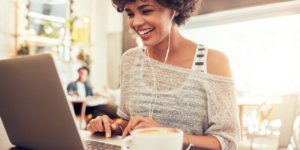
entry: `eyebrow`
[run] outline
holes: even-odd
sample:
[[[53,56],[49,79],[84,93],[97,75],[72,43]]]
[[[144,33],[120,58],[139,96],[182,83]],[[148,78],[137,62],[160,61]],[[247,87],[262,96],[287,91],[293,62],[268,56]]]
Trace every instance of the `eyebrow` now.
[[[142,10],[144,8],[148,6],[153,6],[151,4],[147,3],[143,4],[137,8],[139,9],[137,10]],[[123,9],[126,11],[132,11],[128,8]]]

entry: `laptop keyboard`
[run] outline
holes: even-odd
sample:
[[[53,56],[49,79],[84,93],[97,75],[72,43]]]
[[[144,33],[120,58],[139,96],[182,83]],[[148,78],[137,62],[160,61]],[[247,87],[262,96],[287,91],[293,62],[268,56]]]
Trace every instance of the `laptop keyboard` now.
[[[100,142],[87,140],[88,141],[83,141],[85,149],[88,150],[121,150],[121,147],[117,145],[109,144]]]

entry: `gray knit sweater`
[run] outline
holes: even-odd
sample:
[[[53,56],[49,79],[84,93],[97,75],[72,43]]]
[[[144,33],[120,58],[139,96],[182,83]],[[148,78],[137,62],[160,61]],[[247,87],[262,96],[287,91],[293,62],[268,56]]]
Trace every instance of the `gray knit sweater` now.
[[[173,127],[181,129],[188,134],[199,135],[209,135],[214,136],[220,141],[223,150],[236,150],[239,141],[240,133],[236,101],[234,92],[234,84],[231,78],[214,75],[165,64],[150,58],[153,67],[156,74],[157,92],[157,98],[155,102],[155,90],[153,80],[153,76],[149,61],[142,48],[133,48],[123,54],[121,62],[121,102],[117,112],[119,116],[127,120],[132,116],[140,116],[149,117],[149,106],[152,100],[153,112],[153,119],[167,127]],[[191,149],[200,149],[195,147]]]

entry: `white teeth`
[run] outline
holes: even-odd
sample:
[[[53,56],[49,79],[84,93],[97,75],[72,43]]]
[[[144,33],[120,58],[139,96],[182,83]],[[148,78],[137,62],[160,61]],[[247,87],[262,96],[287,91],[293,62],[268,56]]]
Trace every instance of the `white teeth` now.
[[[151,29],[147,29],[138,31],[139,34],[142,35],[146,34],[153,30],[153,28],[149,28]]]

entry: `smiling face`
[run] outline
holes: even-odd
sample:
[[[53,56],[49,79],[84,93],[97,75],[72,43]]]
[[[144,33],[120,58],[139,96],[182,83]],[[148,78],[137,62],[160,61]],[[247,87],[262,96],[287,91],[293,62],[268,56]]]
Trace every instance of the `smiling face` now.
[[[128,23],[131,28],[137,33],[142,40],[144,45],[149,47],[154,46],[161,43],[163,40],[167,38],[169,33],[170,24],[171,22],[173,26],[173,23],[171,19],[172,17],[173,11],[167,8],[162,6],[159,4],[154,0],[137,0],[134,2],[128,2],[125,7],[125,10],[128,16]]]

